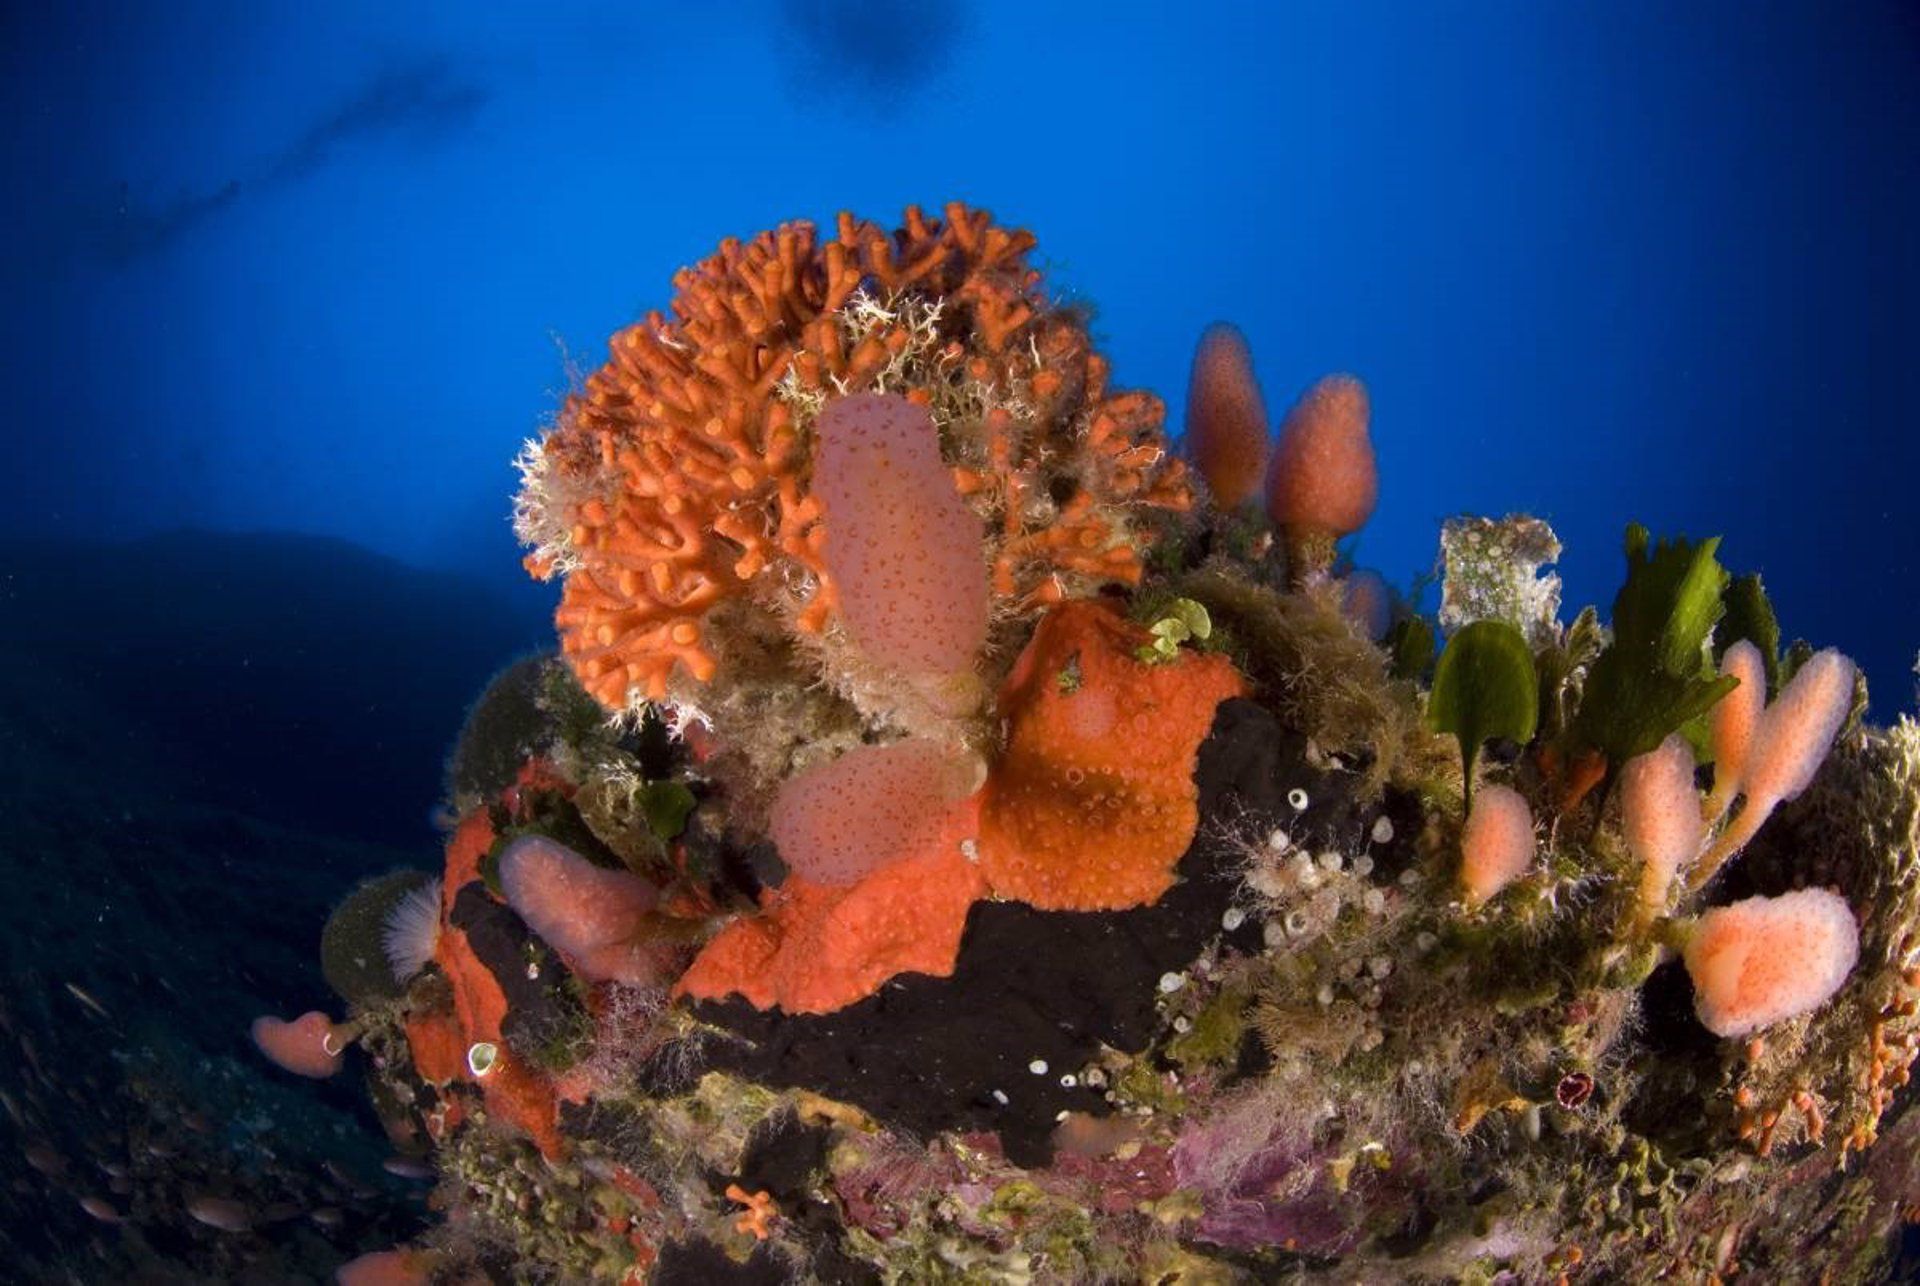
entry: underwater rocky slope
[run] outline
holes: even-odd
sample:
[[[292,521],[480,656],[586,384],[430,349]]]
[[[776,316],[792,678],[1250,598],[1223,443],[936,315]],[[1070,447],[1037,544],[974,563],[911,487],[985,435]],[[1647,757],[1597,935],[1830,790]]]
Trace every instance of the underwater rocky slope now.
[[[321,960],[342,1007],[254,1025],[263,1052],[303,1075],[363,1074],[391,1138],[436,1170],[439,1227],[342,1270],[342,1281],[1043,1282],[1878,1280],[1920,1178],[1908,1074],[1920,1044],[1920,724],[1872,725],[1852,662],[1782,634],[1758,578],[1724,568],[1718,544],[1627,529],[1621,590],[1607,612],[1561,610],[1552,530],[1530,517],[1453,519],[1439,534],[1438,602],[1423,609],[1341,555],[1378,500],[1365,386],[1345,375],[1311,384],[1272,433],[1243,339],[1217,326],[1196,352],[1184,460],[1169,447],[1157,397],[1116,387],[1079,314],[1052,302],[1028,260],[1034,238],[958,205],[891,230],[845,215],[831,233],[791,223],[679,273],[671,308],[634,324],[521,457],[516,519],[535,576],[560,580],[559,651],[499,675],[473,711],[449,769],[445,869],[366,883],[333,913]]]
[[[245,1038],[246,1022],[263,1008],[316,1003],[327,993],[314,951],[329,906],[354,879],[430,855],[427,817],[445,736],[486,674],[525,642],[524,616],[458,580],[416,572],[341,542],[282,536],[184,533],[128,544],[0,544],[0,812],[5,815],[0,941],[0,1276],[13,1283],[329,1281],[340,1262],[423,1231],[425,1183],[387,1170],[394,1153],[356,1086],[305,1084],[260,1062]]]

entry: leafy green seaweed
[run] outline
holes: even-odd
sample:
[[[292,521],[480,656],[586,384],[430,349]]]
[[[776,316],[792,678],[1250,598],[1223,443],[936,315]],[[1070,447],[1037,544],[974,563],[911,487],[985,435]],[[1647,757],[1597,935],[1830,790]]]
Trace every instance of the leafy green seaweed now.
[[[1724,596],[1726,613],[1715,633],[1713,652],[1718,661],[1732,644],[1743,639],[1753,643],[1762,656],[1769,692],[1776,694],[1785,680],[1780,671],[1780,630],[1772,607],[1757,572],[1733,578]]]
[[[1626,532],[1627,577],[1613,604],[1613,642],[1593,663],[1571,731],[1576,746],[1600,750],[1616,766],[1657,747],[1669,735],[1701,718],[1737,681],[1715,673],[1707,644],[1721,615],[1730,576],[1715,558],[1719,537],[1693,544],[1682,536],[1652,544],[1647,529],[1633,523]]]
[[[1491,619],[1472,622],[1454,635],[1442,653],[1435,671],[1428,716],[1437,731],[1455,734],[1462,749],[1467,801],[1471,804],[1475,764],[1481,747],[1492,738],[1507,737],[1524,744],[1532,738],[1538,721],[1538,683],[1532,653],[1524,635],[1511,624]]]

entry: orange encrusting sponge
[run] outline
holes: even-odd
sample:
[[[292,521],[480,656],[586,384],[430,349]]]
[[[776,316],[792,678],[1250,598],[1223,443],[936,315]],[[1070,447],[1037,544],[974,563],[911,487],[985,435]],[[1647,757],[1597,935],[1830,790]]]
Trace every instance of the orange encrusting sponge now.
[[[1175,867],[1192,839],[1197,822],[1196,759],[1220,701],[1247,694],[1246,682],[1225,656],[1183,651],[1172,664],[1145,664],[1134,654],[1153,637],[1101,601],[1075,600],[1056,606],[1044,619],[1000,691],[999,708],[1008,725],[1007,747],[984,786],[980,830],[980,866],[996,895],[1050,910],[1108,910],[1153,904],[1173,884]]]
[[[504,1043],[501,1027],[507,1012],[506,996],[497,979],[473,952],[464,933],[445,918],[462,886],[479,877],[479,864],[493,844],[494,832],[485,810],[478,810],[461,821],[448,845],[444,892],[443,926],[436,945],[434,960],[448,979],[453,994],[455,1018],[467,1047],[482,1043],[496,1046],[496,1058],[484,1076],[466,1075],[481,1091],[489,1114],[528,1135],[548,1159],[563,1155],[567,1146],[558,1128],[556,1099],[549,1084],[520,1060]],[[433,1038],[432,1046],[416,1050],[414,1055],[438,1066],[444,1062],[445,1033],[421,1024],[419,1035]]]
[[[1261,487],[1268,450],[1268,419],[1245,338],[1238,328],[1225,322],[1209,325],[1197,346],[1191,371],[1186,411],[1186,439],[1188,452],[1219,510],[1232,510],[1253,496]]]
[[[892,860],[845,887],[824,886],[792,873],[779,889],[765,894],[763,913],[735,921],[706,945],[674,987],[674,995],[716,1001],[736,992],[756,1008],[815,1014],[832,1012],[874,993],[887,980],[906,971],[950,977],[957,959],[969,907],[987,892],[980,871],[962,852],[962,843],[976,834],[978,795],[955,808],[927,850]]]

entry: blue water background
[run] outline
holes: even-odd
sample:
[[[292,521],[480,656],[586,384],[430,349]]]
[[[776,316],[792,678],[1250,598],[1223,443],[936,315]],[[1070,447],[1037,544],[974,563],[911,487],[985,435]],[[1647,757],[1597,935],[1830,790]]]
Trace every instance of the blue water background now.
[[[1403,585],[1432,564],[1437,523],[1456,511],[1541,513],[1561,531],[1570,602],[1610,600],[1624,522],[1724,538],[1729,566],[1763,571],[1789,634],[1841,646],[1867,664],[1881,719],[1909,706],[1920,627],[1920,524],[1911,511],[1920,455],[1920,10],[1910,3],[818,4],[407,5],[102,4],[12,6],[0,23],[0,384],[11,428],[1,532],[67,541],[197,527],[337,534],[424,568],[454,569],[523,592],[506,514],[513,453],[618,326],[667,301],[671,273],[727,236],[847,208],[890,222],[905,203],[965,199],[1036,231],[1056,288],[1092,302],[1119,380],[1162,392],[1178,424],[1192,341],[1218,317],[1246,329],[1274,412],[1318,374],[1352,369],[1373,388],[1384,500],[1357,553]]]

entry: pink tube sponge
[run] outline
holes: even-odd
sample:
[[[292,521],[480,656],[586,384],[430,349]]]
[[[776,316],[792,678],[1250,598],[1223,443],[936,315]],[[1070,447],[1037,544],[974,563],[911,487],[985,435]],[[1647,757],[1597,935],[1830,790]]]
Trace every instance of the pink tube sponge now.
[[[928,410],[902,397],[868,392],[830,401],[818,419],[812,490],[825,507],[825,567],[838,584],[844,620],[855,643],[875,664],[909,673],[951,674],[970,669],[985,636],[989,610],[983,525],[961,497],[941,455],[938,431]]]
[[[1759,800],[1771,804],[1796,798],[1811,781],[1852,706],[1856,670],[1852,661],[1831,647],[1808,659],[1756,724],[1744,774],[1744,789],[1750,807]]]
[[[1692,889],[1702,888],[1727,858],[1745,846],[1781,802],[1794,799],[1810,784],[1852,707],[1856,672],[1853,662],[1835,649],[1825,649],[1805,662],[1771,705],[1759,715],[1748,740],[1739,788],[1746,799],[1741,809],[1703,857],[1689,881]]]
[[[1625,836],[1628,848],[1642,866],[1640,901],[1649,914],[1663,910],[1674,875],[1699,855],[1706,834],[1694,781],[1694,756],[1686,740],[1677,733],[1669,736],[1658,748],[1629,760],[1620,774]]]
[[[771,833],[784,863],[818,885],[845,886],[900,856],[925,852],[953,815],[962,809],[974,785],[968,763],[959,755],[931,741],[915,739],[884,745],[858,746],[835,759],[809,766],[783,783],[772,807]]]
[[[1710,730],[1714,759],[1714,787],[1705,809],[1707,819],[1716,820],[1724,814],[1741,787],[1754,733],[1766,705],[1765,661],[1755,643],[1742,639],[1729,646],[1722,659],[1720,674],[1736,678],[1740,685],[1720,699],[1710,714]]]
[[[283,1069],[298,1075],[318,1079],[330,1077],[340,1070],[344,1043],[336,1037],[334,1021],[322,1011],[311,1011],[289,1022],[268,1015],[255,1019],[251,1028],[251,1038],[264,1055]]]
[[[1720,1037],[1738,1037],[1813,1011],[1836,993],[1858,960],[1858,925],[1845,900],[1828,890],[1806,889],[1775,897],[1754,897],[1706,912],[1684,949],[1684,963],[1694,984],[1696,1012],[1702,1023]]]
[[[1261,484],[1268,450],[1268,421],[1263,399],[1254,375],[1249,347],[1239,328],[1224,322],[1207,327],[1197,347],[1191,371],[1186,412],[1186,441],[1188,452],[1220,510],[1232,510],[1255,494]]]
[[[1485,785],[1478,789],[1463,833],[1461,876],[1468,904],[1474,907],[1484,903],[1525,873],[1532,863],[1534,854],[1534,832],[1530,809],[1523,797],[1509,786]]]
[[[643,940],[643,931],[659,897],[653,884],[629,872],[601,868],[556,841],[541,835],[524,835],[510,842],[498,860],[499,882],[508,903],[536,935],[566,958],[574,970],[588,981],[646,985],[662,980],[662,955]]]
[[[1329,375],[1315,384],[1294,404],[1284,420],[1267,479],[1268,514],[1277,526],[1338,537],[1357,531],[1372,514],[1378,495],[1378,473],[1368,430],[1370,410],[1366,386],[1350,375]]]

